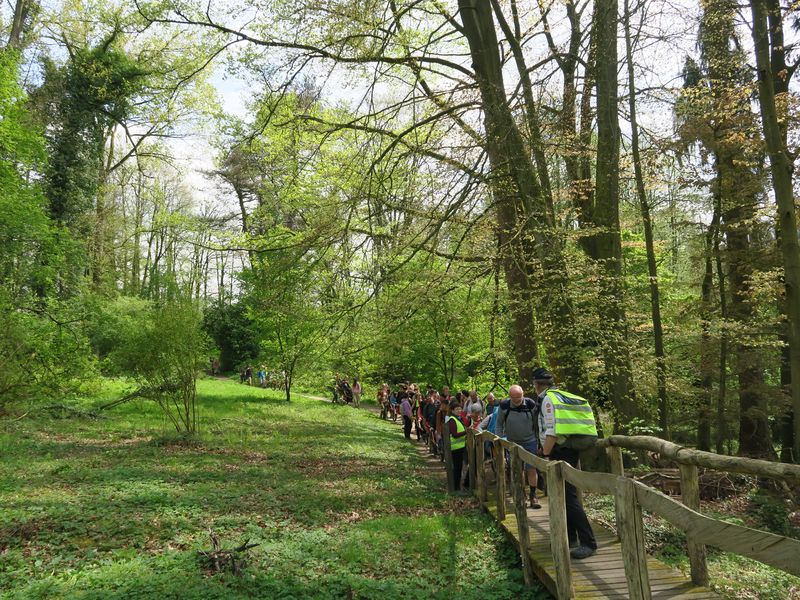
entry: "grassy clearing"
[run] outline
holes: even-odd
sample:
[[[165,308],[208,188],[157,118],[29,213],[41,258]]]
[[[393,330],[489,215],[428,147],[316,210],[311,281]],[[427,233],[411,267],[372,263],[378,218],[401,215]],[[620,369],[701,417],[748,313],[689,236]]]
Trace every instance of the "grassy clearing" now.
[[[468,499],[447,497],[438,478],[421,469],[417,452],[403,440],[398,428],[362,411],[300,398],[288,406],[280,394],[225,381],[203,380],[199,385],[203,430],[197,441],[186,442],[172,436],[155,406],[142,400],[119,407],[101,421],[42,418],[0,422],[0,506],[0,598],[452,598],[546,598],[543,591],[524,589],[517,557],[495,525]],[[259,544],[241,576],[204,572],[195,552],[210,548],[208,529],[213,529],[227,548],[248,540]],[[103,392],[111,397],[119,393],[119,384],[112,384]]]

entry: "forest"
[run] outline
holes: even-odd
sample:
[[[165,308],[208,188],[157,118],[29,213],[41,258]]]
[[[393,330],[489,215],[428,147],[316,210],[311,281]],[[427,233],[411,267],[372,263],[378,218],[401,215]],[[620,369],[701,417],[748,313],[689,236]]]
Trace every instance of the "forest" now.
[[[229,401],[256,402],[256,396],[208,381],[210,370],[238,380],[240,371],[264,365],[274,383],[264,406],[289,420],[301,417],[303,393],[330,397],[335,374],[360,378],[368,401],[382,384],[415,383],[505,396],[513,383],[530,389],[535,368],[548,367],[562,387],[588,399],[598,414],[603,434],[648,435],[719,454],[800,464],[800,244],[794,171],[800,144],[800,4],[787,0],[246,0],[59,0],[11,0],[0,8],[0,448],[19,474],[27,468],[20,447],[45,461],[60,436],[139,440],[144,427],[169,431],[201,463],[203,436],[260,436],[257,418]],[[797,490],[780,489],[780,533],[797,537]],[[8,550],[2,539],[38,535],[20,525],[25,508],[0,519],[0,556]],[[301,500],[300,522],[320,524],[311,499]],[[12,470],[0,489],[23,505]],[[403,472],[401,497],[412,497],[413,475]],[[18,597],[48,597],[30,587]],[[505,590],[515,598],[517,570]],[[478,540],[481,523],[464,524]],[[446,500],[433,500],[426,510],[441,510]],[[43,465],[58,479],[63,466]],[[510,564],[500,550],[495,563]]]
[[[50,6],[32,0],[18,0],[2,12],[5,39],[0,61],[0,202],[1,410],[10,414],[79,395],[99,377],[125,375],[138,384],[133,393],[162,403],[177,430],[192,431],[195,373],[216,355],[226,373],[260,361],[285,376],[283,387],[325,390],[336,371],[361,376],[368,385],[409,380],[503,391],[512,382],[529,382],[533,367],[546,364],[566,387],[592,398],[616,432],[649,432],[718,452],[795,461],[800,457],[800,264],[793,174],[798,126],[796,89],[798,13],[793,3],[765,0],[743,5],[726,0],[680,1],[396,2],[95,3],[72,0]]]

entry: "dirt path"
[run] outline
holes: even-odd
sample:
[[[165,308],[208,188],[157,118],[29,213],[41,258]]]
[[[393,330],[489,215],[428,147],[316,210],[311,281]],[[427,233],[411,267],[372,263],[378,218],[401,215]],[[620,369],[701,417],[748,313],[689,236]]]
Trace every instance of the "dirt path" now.
[[[447,477],[443,462],[436,456],[431,454],[428,450],[427,446],[423,440],[418,440],[413,432],[412,437],[409,441],[414,447],[418,454],[421,460],[421,469],[432,476],[440,479],[446,488]],[[351,405],[344,405],[356,410],[364,410],[374,414],[376,418],[380,418],[380,407],[374,404],[362,402],[358,408]],[[395,422],[388,419],[386,421],[397,425],[396,431],[398,435],[403,435],[402,424],[402,417]],[[318,400],[329,403],[333,403],[331,399],[307,394],[301,394],[305,397]]]

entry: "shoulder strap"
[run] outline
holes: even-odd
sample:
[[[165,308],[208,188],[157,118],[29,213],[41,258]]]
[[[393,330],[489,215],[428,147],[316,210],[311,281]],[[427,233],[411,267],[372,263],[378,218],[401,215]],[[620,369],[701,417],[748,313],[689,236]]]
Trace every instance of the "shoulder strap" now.
[[[536,408],[535,402],[531,399],[526,397],[521,407],[514,409],[518,412],[528,412],[533,419]],[[507,420],[509,414],[512,409],[510,399],[502,402],[500,406],[504,408],[504,420],[508,421]]]

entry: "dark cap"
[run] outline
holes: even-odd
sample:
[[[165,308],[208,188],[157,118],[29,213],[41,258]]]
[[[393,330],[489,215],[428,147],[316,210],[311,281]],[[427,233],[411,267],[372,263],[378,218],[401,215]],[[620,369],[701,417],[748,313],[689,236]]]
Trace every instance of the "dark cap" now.
[[[540,367],[533,371],[532,377],[534,382],[552,382],[554,376],[550,371],[543,367]]]

